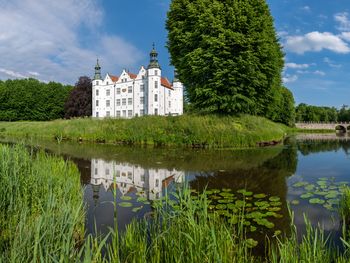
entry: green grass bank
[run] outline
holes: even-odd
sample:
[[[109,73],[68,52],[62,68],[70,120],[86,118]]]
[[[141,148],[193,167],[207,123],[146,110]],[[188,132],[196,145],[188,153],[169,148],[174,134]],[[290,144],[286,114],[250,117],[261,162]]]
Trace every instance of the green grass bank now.
[[[31,153],[22,146],[9,147],[0,144],[0,262],[67,262],[77,254],[77,248],[84,238],[85,218],[83,202],[83,193],[80,183],[80,175],[75,165],[66,162],[59,158],[50,157],[43,153]]]
[[[66,120],[58,120],[46,122],[0,122],[0,136],[13,136],[31,138],[42,138],[60,141],[65,140],[121,144],[168,146],[202,147],[209,148],[233,148],[252,147],[256,146],[261,142],[265,142],[278,141],[282,140],[288,130],[286,126],[278,124],[261,117],[244,115],[233,117],[184,115],[175,117],[147,116],[130,119],[107,119],[99,120],[90,118]]]

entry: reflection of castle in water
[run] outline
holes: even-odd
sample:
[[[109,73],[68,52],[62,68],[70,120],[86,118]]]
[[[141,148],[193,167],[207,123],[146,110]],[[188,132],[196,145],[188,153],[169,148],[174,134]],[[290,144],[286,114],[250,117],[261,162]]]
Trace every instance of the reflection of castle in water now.
[[[114,161],[107,161],[100,159],[91,159],[91,184],[94,190],[94,197],[99,191],[99,187],[102,185],[106,191],[111,188],[113,183],[116,182],[118,190],[124,195],[134,190],[136,190],[142,196],[152,200],[159,199],[162,195],[162,190],[168,186],[172,182],[179,183],[183,183],[185,173],[182,171],[163,169],[145,169],[137,165],[133,165],[128,163],[122,163]]]

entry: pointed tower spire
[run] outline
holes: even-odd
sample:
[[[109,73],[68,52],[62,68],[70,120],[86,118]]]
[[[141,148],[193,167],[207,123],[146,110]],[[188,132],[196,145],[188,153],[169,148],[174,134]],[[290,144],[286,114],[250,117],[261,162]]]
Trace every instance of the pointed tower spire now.
[[[150,64],[148,65],[148,69],[155,68],[159,68],[160,70],[160,66],[158,62],[158,53],[155,49],[155,45],[153,42],[153,48],[150,53]]]
[[[95,73],[94,78],[95,80],[99,79],[103,79],[101,77],[101,67],[100,67],[98,58],[97,57],[97,62],[95,68]]]

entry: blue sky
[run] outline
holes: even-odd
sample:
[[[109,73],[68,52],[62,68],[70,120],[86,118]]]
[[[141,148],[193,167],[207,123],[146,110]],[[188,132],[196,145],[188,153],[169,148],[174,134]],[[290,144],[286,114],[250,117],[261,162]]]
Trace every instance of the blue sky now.
[[[56,81],[74,84],[80,75],[92,76],[96,57],[100,58],[103,73],[119,74],[124,67],[135,73],[141,65],[147,65],[150,50],[153,42],[155,42],[163,72],[171,80],[173,76],[173,69],[169,64],[169,55],[165,47],[167,35],[165,28],[166,13],[171,0],[134,0],[130,1],[112,0],[0,0],[0,59],[0,79],[34,77],[44,81]],[[280,40],[284,48],[286,65],[283,75],[284,83],[293,92],[296,102],[339,107],[344,104],[350,104],[350,0],[288,0],[268,0]]]

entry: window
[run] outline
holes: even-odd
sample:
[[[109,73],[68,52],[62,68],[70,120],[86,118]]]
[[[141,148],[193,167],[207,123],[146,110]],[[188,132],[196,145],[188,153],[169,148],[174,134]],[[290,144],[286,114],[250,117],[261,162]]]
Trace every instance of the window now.
[[[140,110],[140,116],[143,116],[144,114],[144,110],[142,110],[144,109]]]
[[[155,87],[157,90],[158,86],[158,81],[155,81]]]
[[[132,117],[132,110],[128,110],[128,117]]]
[[[122,105],[125,106],[126,104],[126,98],[123,98],[122,101]]]
[[[144,102],[144,97],[140,97],[140,104],[142,104],[143,106]]]
[[[132,180],[132,173],[131,172],[127,172],[127,175],[128,179]]]
[[[106,85],[109,85],[109,82],[107,80]]]
[[[157,102],[158,100],[158,94],[155,94],[154,97],[154,101]]]
[[[128,86],[128,93],[132,93],[132,86]]]
[[[123,117],[126,117],[126,110],[123,110],[122,113],[123,113]]]
[[[155,187],[159,187],[159,179],[156,179],[155,182]]]
[[[120,177],[120,171],[118,169],[116,172],[116,177]]]
[[[106,111],[106,117],[110,117],[110,111]]]
[[[117,88],[117,94],[120,94],[121,93],[121,89],[119,88]]]
[[[99,174],[98,173],[98,168],[95,168],[95,175]]]
[[[99,96],[99,90],[96,90],[96,96]]]
[[[158,70],[155,70],[155,74],[157,77],[158,73]]]
[[[120,117],[120,111],[116,111],[116,116],[119,117]]]
[[[96,107],[100,106],[99,105],[99,101],[97,99],[96,101]]]
[[[156,107],[154,111],[155,115],[158,115],[158,109]]]
[[[145,75],[142,75],[142,79],[145,79]]]
[[[140,87],[140,92],[144,92],[144,84],[141,84]]]
[[[106,107],[110,107],[110,100],[106,100]]]
[[[106,92],[106,96],[110,96],[110,89],[107,89]]]
[[[120,99],[117,99],[116,101],[116,105],[119,106],[120,106],[121,102]]]
[[[128,105],[132,105],[132,98],[128,98]]]
[[[169,88],[168,93],[168,95],[171,96],[171,90]]]
[[[99,112],[96,112],[96,117],[99,117]]]
[[[110,173],[109,167],[108,169],[107,167],[105,171],[106,175],[109,175]]]
[[[96,85],[99,85],[99,81],[96,81]]]
[[[171,101],[168,102],[168,107],[171,108]]]
[[[143,173],[140,177],[140,180],[143,182],[145,182],[145,175]]]

